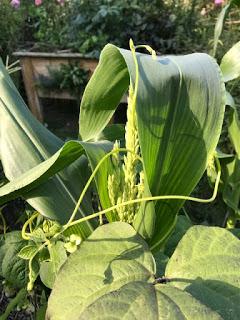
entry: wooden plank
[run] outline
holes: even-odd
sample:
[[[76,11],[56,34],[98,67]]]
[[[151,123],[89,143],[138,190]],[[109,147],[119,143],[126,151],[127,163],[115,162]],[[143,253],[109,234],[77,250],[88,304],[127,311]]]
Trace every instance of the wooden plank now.
[[[22,68],[23,79],[28,100],[29,107],[34,115],[42,122],[44,120],[40,98],[60,99],[73,100],[77,100],[77,98],[65,90],[61,91],[61,92],[39,88],[36,84],[38,79],[40,75],[49,76],[49,68],[55,69],[59,69],[61,64],[66,64],[70,63],[77,62],[81,68],[85,69],[90,71],[90,77],[98,65],[98,60],[84,57],[84,56],[80,54],[58,53],[48,53],[26,52],[17,52],[13,54],[20,58],[20,64]],[[121,102],[127,102],[127,96],[125,95],[121,98]]]
[[[35,57],[54,58],[58,58],[78,58],[76,59],[82,58],[86,59],[95,60],[97,61],[97,59],[93,58],[90,56],[78,53],[74,53],[58,52],[51,53],[43,52],[35,52],[23,51],[13,52],[13,56],[20,57]]]
[[[20,61],[21,68],[25,87],[25,90],[27,95],[29,108],[39,121],[43,122],[43,116],[42,109],[39,98],[37,92],[35,84],[34,71],[31,59],[27,58],[21,58]]]
[[[73,95],[71,95],[68,91],[64,90],[57,92],[59,91],[46,91],[42,89],[38,89],[37,92],[39,97],[42,98],[58,99],[71,100],[77,100],[77,98]]]

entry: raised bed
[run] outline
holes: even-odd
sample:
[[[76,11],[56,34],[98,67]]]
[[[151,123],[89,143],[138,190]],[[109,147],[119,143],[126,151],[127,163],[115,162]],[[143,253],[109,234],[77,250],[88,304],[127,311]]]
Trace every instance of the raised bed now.
[[[98,63],[98,60],[87,57],[77,53],[53,53],[31,52],[26,52],[22,51],[20,52],[15,52],[13,55],[19,59],[23,77],[29,107],[38,120],[42,122],[44,121],[43,109],[41,103],[40,98],[67,99],[76,99],[76,97],[72,95],[67,91],[64,90],[60,92],[48,91],[40,89],[36,84],[40,76],[49,76],[49,68],[54,69],[58,69],[63,64],[75,63],[77,62],[82,69],[89,70],[91,76]]]

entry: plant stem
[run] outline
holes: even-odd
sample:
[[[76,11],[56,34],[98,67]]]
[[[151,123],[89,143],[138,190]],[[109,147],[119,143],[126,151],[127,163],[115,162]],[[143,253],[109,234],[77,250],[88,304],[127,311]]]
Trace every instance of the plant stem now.
[[[218,158],[217,160],[216,158],[216,162],[219,170],[218,171],[214,189],[212,197],[208,199],[204,199],[192,197],[181,195],[170,195],[158,196],[148,197],[126,201],[118,204],[111,207],[98,212],[87,216],[78,220],[71,222],[68,226],[68,227],[94,218],[104,214],[112,211],[122,206],[130,205],[130,204],[149,201],[166,200],[185,200],[202,203],[208,203],[214,201],[217,195],[218,187],[220,182],[221,172],[221,168],[219,168]]]
[[[124,152],[129,152],[133,153],[134,152],[125,148],[120,148],[118,149],[113,150],[105,155],[99,162],[92,173],[85,186],[81,194],[73,212],[69,220],[65,226],[63,227],[63,231],[67,229],[70,226],[74,219],[81,203],[86,192],[100,167],[106,159],[107,159],[112,155],[115,153]],[[141,161],[142,161],[141,157],[137,156],[137,158]]]
[[[26,234],[26,229],[28,225],[32,223],[32,222],[39,214],[38,212],[36,213],[29,218],[24,224],[22,228],[22,238],[25,240],[30,240],[29,234],[27,232]]]

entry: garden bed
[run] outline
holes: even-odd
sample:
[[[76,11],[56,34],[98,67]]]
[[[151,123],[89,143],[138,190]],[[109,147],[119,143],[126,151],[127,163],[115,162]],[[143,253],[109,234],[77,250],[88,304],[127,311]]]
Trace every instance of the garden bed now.
[[[80,98],[75,96],[71,94],[66,90],[57,91],[44,89],[44,91],[39,85],[39,79],[42,77],[50,78],[49,70],[59,70],[62,65],[66,65],[72,63],[77,63],[81,69],[89,71],[89,78],[97,66],[98,60],[89,58],[83,55],[76,53],[53,53],[31,52],[22,52],[15,52],[13,55],[20,60],[20,64],[22,72],[29,107],[38,120],[42,122],[44,121],[44,117],[41,103],[40,98],[65,99],[76,100]]]

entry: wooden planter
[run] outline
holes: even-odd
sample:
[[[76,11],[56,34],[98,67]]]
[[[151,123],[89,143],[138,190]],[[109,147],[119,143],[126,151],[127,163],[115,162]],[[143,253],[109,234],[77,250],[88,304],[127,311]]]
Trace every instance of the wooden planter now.
[[[49,68],[54,69],[59,69],[62,64],[66,64],[73,63],[77,62],[82,69],[90,70],[90,75],[93,73],[98,63],[98,60],[85,57],[81,54],[71,53],[50,53],[28,52],[15,52],[13,55],[19,59],[23,77],[24,83],[25,88],[27,96],[29,108],[39,121],[43,122],[44,120],[42,107],[40,102],[40,98],[68,99],[77,99],[66,91],[57,92],[42,90],[35,85],[40,75],[49,76]]]

